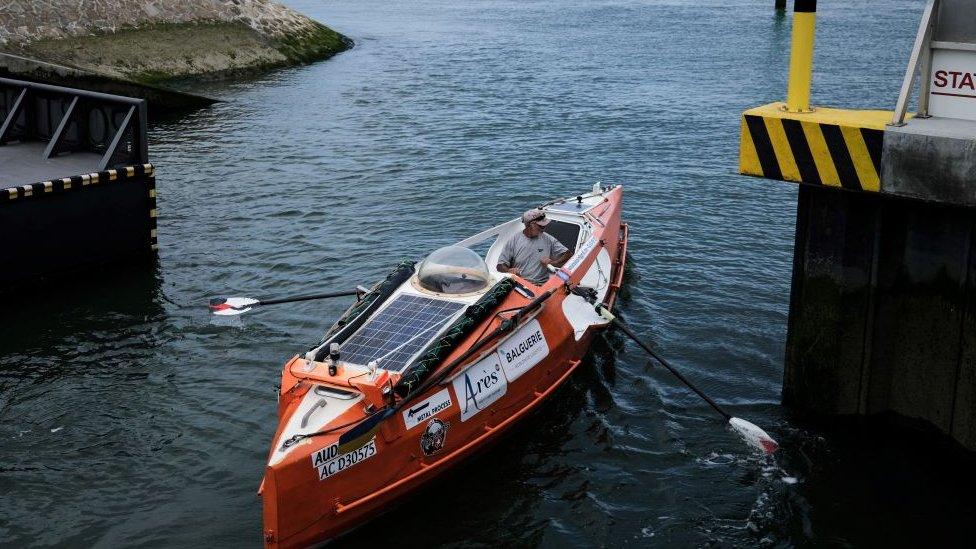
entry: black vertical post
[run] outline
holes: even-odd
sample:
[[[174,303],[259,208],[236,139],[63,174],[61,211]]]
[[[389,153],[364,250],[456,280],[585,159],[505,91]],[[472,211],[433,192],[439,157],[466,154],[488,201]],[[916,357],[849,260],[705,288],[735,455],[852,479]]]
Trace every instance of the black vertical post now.
[[[775,0],[775,9],[780,10],[785,10],[786,6],[786,0]]]

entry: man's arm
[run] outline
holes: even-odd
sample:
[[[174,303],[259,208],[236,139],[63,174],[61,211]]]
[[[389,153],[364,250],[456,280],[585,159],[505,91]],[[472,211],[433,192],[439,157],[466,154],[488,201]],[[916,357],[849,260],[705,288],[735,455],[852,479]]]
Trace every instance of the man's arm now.
[[[564,253],[557,257],[557,259],[551,263],[553,265],[557,267],[563,266],[574,254],[574,250],[567,249]]]
[[[549,257],[543,258],[540,262],[544,265],[552,265],[555,267],[560,267],[566,263],[572,256],[574,251],[567,249],[566,251],[559,255],[554,259]]]
[[[546,234],[545,236],[551,238],[551,252],[552,256],[544,258],[540,261],[544,265],[552,265],[556,267],[560,267],[568,261],[572,257],[574,250],[566,248],[556,239],[550,235]]]
[[[521,275],[519,269],[510,265],[514,260],[513,239],[509,239],[504,246],[499,256],[499,261],[496,266],[496,268],[499,272],[508,273],[515,275]]]

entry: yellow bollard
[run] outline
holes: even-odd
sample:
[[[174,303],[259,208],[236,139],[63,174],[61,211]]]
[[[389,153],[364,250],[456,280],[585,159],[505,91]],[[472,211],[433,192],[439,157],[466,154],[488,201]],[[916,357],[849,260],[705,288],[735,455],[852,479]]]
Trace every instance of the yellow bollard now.
[[[810,100],[816,17],[816,0],[795,0],[788,87],[787,94],[787,111],[792,112],[811,112]]]

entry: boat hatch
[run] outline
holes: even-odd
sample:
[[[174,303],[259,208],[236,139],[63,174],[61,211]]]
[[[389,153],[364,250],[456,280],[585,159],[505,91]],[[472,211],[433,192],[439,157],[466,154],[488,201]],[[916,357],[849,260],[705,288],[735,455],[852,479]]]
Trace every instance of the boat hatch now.
[[[438,249],[427,256],[420,266],[417,272],[418,281],[421,287],[432,292],[456,295],[477,292],[487,289],[490,284],[491,278],[484,260],[477,253],[470,249],[462,246],[453,245]]]
[[[561,221],[550,218],[550,222],[545,228],[545,232],[556,238],[562,244],[568,249],[575,250],[579,239],[580,227],[578,224]]]
[[[457,302],[409,294],[401,294],[371,318],[341,346],[341,361],[365,366],[376,359],[380,368],[397,372],[403,369],[416,354],[448,324],[466,304]]]

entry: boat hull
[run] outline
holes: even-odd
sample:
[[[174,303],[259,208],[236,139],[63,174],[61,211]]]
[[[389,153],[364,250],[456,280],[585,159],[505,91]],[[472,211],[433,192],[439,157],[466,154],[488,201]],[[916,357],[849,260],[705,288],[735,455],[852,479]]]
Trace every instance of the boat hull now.
[[[567,292],[562,280],[555,275],[542,287],[529,287],[536,294],[555,288],[553,295],[509,334],[493,342],[449,376],[380,424],[379,429],[357,449],[339,454],[336,435],[305,439],[281,459],[267,467],[260,492],[264,503],[265,544],[269,547],[304,547],[335,538],[389,509],[392,505],[492,443],[537,408],[578,368],[596,332],[607,325],[590,308],[580,306],[580,298]],[[571,284],[589,280],[603,281],[602,302],[612,306],[622,281],[627,244],[627,228],[620,220],[622,188],[606,193],[606,200],[590,210],[591,235],[567,266]],[[279,407],[280,425],[271,454],[278,446],[286,420],[294,415],[309,383],[294,374],[301,360],[297,356],[285,366]],[[497,307],[499,311],[524,305],[529,298],[513,292]],[[336,418],[336,423],[352,422],[363,414],[357,405]],[[499,324],[494,316],[473,331],[472,340]],[[445,365],[465,351],[470,341],[443,360]]]

